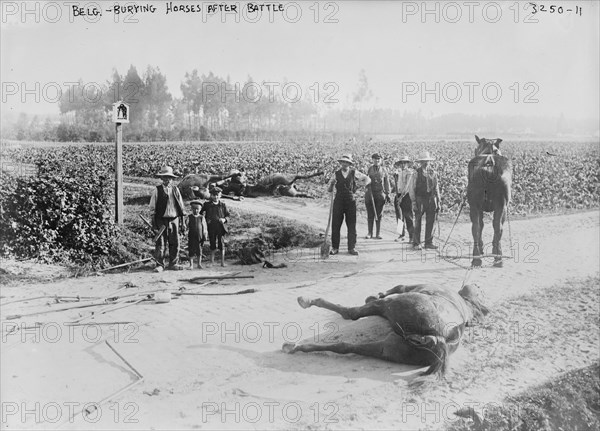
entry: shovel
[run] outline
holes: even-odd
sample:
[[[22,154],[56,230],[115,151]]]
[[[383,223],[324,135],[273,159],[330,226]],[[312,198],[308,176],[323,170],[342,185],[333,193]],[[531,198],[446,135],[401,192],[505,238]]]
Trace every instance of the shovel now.
[[[166,228],[165,224],[164,226],[163,224],[158,231],[158,232],[153,238],[153,242],[156,243],[163,233]],[[144,217],[140,214],[140,217],[150,229],[154,229],[152,227],[152,224]]]
[[[334,199],[334,191],[332,191],[331,194],[329,214],[328,218],[328,222],[325,233],[325,241],[321,247],[321,257],[326,260],[329,256],[331,245],[329,242],[328,238],[332,220],[332,216]]]

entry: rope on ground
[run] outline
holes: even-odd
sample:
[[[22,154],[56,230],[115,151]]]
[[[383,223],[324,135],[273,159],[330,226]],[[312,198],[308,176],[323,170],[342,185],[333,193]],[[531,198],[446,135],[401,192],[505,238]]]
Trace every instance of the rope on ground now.
[[[364,268],[360,270],[347,273],[343,274],[336,274],[328,276],[324,278],[306,283],[299,285],[288,287],[288,289],[295,289],[309,286],[314,285],[322,281],[338,278],[347,278],[364,272],[370,269],[393,262],[395,259],[393,258],[378,264],[371,267]]]

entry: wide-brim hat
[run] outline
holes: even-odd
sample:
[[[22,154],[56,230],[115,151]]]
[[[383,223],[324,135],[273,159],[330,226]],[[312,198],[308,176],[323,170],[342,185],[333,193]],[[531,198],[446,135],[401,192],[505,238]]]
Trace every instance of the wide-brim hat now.
[[[375,153],[372,155],[372,159],[382,159],[381,155],[379,153]]]
[[[201,205],[199,206],[203,205],[202,201],[198,200],[194,200],[190,201],[190,203],[191,206],[196,205]]]
[[[173,171],[172,167],[168,166],[163,166],[158,174],[156,174],[156,176],[161,177],[168,177],[177,178],[177,175],[174,174]]]
[[[423,151],[416,160],[417,162],[424,161],[432,161],[436,159],[432,157],[431,157],[429,152],[427,151]]]
[[[341,162],[346,162],[352,165],[354,164],[351,154],[347,154],[343,155],[336,161]]]
[[[406,163],[410,163],[411,161],[411,159],[406,155],[402,155],[395,163],[395,164]]]

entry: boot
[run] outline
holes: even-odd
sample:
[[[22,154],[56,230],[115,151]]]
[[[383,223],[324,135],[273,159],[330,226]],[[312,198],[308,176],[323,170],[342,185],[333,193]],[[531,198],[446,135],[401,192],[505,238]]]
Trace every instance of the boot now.
[[[214,260],[216,252],[216,250],[211,250],[211,255],[210,262],[211,260],[211,265],[214,265]]]
[[[373,235],[373,224],[374,220],[369,218],[368,221],[368,233],[365,238],[366,239],[372,239]]]
[[[381,221],[379,218],[376,222],[376,239],[382,239],[381,234],[380,236]]]

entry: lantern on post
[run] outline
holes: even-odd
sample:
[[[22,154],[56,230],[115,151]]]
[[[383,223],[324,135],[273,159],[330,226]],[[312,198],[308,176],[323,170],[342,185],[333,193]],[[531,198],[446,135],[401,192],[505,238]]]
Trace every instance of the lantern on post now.
[[[113,104],[113,121],[116,125],[116,133],[115,142],[116,146],[115,169],[115,221],[118,225],[123,223],[123,180],[122,159],[123,155],[122,148],[122,123],[129,123],[130,110],[128,105],[121,101],[119,101]]]

